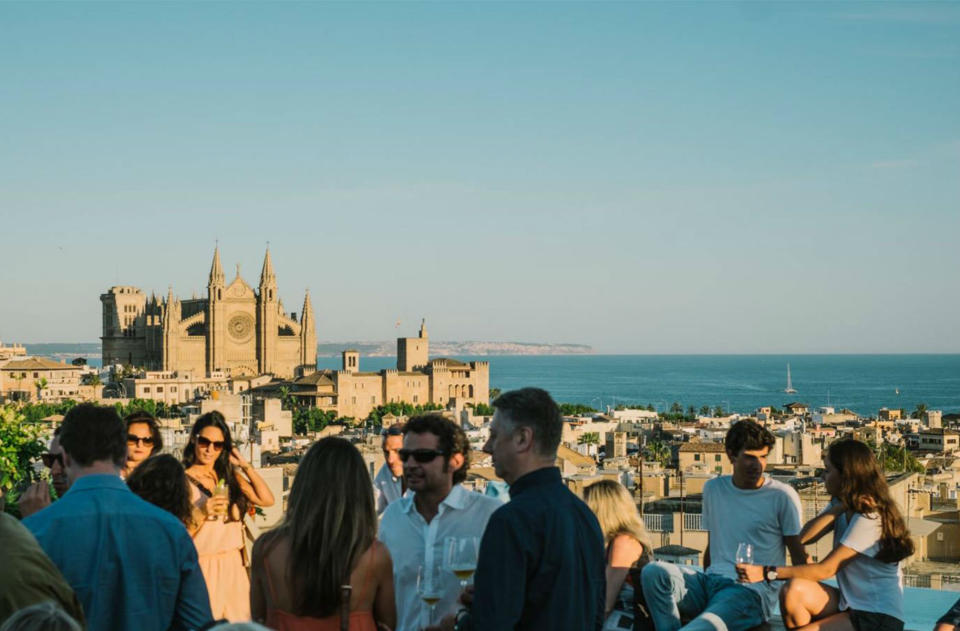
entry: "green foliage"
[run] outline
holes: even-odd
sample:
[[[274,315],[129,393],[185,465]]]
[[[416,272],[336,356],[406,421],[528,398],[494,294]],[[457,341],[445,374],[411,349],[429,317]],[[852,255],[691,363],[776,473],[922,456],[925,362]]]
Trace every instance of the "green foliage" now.
[[[114,406],[121,418],[136,411],[143,411],[152,415],[157,418],[168,418],[174,416],[180,416],[178,406],[170,406],[165,403],[166,402],[135,398],[125,405],[119,402],[115,403]]]
[[[561,414],[565,416],[577,416],[589,414],[598,412],[595,408],[586,405],[575,403],[561,403],[559,406]]]
[[[672,453],[670,447],[664,441],[657,439],[648,442],[645,448],[648,456],[652,460],[659,462],[662,467],[667,467],[672,458]]]
[[[380,428],[382,425],[382,417],[388,414],[396,416],[411,416],[425,412],[441,410],[444,408],[441,405],[433,403],[428,403],[419,405],[415,405],[404,402],[392,402],[379,406],[372,410],[365,421],[370,424],[375,428]]]
[[[32,462],[36,461],[44,451],[45,446],[39,438],[40,426],[35,423],[28,422],[25,415],[12,405],[0,406],[0,495],[6,495],[9,491],[22,482],[29,480]]]
[[[500,388],[489,388],[489,399],[491,403],[500,396],[502,392]]]
[[[721,406],[716,406],[718,407],[714,408],[713,415],[716,417],[722,417],[726,416],[726,412],[724,410]]]
[[[492,416],[495,412],[494,408],[486,404],[482,403],[478,403],[473,407],[473,411],[475,415],[482,416]]]
[[[879,458],[882,468],[886,471],[896,471],[924,473],[926,468],[917,460],[917,458],[903,447],[898,446],[888,443],[883,443],[879,451]],[[874,447],[876,454],[878,450]]]
[[[321,431],[336,420],[337,416],[335,411],[325,411],[318,408],[305,408],[294,409],[293,416],[293,429],[296,434],[304,435],[308,432],[314,432]]]
[[[700,415],[705,417],[709,417],[711,413],[711,408],[707,405],[703,405],[699,410]]]
[[[586,432],[581,434],[578,438],[578,444],[594,445],[599,444],[600,440],[598,432]]]
[[[910,417],[914,419],[922,419],[927,410],[927,405],[924,403],[917,403],[915,410],[911,412]]]

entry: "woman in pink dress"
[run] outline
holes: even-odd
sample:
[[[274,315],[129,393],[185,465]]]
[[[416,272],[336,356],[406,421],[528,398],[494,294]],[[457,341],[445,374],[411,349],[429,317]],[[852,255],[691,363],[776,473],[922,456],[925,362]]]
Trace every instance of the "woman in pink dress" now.
[[[345,439],[329,437],[315,443],[300,463],[290,494],[287,513],[279,527],[257,539],[253,552],[252,581],[250,598],[253,618],[278,631],[339,631],[343,619],[347,620],[350,631],[375,631],[379,628],[393,628],[396,623],[392,562],[387,548],[376,539],[377,519],[369,473],[358,450]],[[349,595],[344,596],[344,585],[350,585]]]
[[[203,415],[195,422],[182,457],[187,475],[191,482],[193,503],[210,517],[205,520],[198,531],[193,535],[198,554],[200,566],[207,584],[212,612],[215,618],[225,618],[231,621],[245,621],[250,619],[249,600],[249,578],[245,556],[245,542],[242,520],[252,506],[271,506],[274,502],[274,497],[263,479],[232,445],[229,429],[222,414],[215,411]]]

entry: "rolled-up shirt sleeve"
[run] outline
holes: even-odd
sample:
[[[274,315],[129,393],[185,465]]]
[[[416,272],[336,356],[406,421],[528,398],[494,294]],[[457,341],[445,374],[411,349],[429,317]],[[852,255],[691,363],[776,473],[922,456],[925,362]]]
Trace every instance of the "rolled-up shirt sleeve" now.
[[[491,516],[481,542],[475,581],[475,592],[471,612],[474,631],[504,631],[514,629],[520,622],[524,607],[529,544],[526,540],[519,520],[512,519],[510,511],[499,509]]]

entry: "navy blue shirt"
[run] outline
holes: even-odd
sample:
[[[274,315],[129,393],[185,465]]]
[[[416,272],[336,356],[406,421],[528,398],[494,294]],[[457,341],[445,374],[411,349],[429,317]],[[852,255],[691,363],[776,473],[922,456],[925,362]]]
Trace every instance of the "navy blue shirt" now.
[[[98,475],[78,478],[61,499],[23,521],[74,590],[82,603],[89,631],[184,631],[198,628],[212,619],[206,583],[199,567],[195,546],[184,525],[169,513],[143,500],[130,491],[118,475]]]
[[[517,629],[528,631],[598,631],[602,628],[605,602],[605,566],[603,537],[597,519],[586,505],[562,484],[559,468],[551,467],[531,472],[516,480],[510,488],[511,501],[492,514],[482,539],[475,578],[475,592],[471,612],[474,631],[503,631]]]

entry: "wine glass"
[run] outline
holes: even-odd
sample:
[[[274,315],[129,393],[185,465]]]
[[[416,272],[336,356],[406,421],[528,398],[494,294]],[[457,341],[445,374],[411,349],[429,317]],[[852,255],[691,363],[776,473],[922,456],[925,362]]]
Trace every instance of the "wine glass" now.
[[[428,618],[426,626],[432,626],[433,620],[433,614],[437,604],[441,598],[441,578],[438,567],[434,566],[423,565],[418,568],[417,587],[417,592],[423,602],[427,605],[428,611]]]
[[[754,559],[753,555],[754,549],[753,544],[741,542],[738,546],[736,554],[736,564],[754,564]]]
[[[446,546],[446,565],[459,579],[461,590],[467,587],[469,581],[476,569],[479,544],[479,539],[475,537],[464,537],[460,538],[448,537],[445,542]]]

